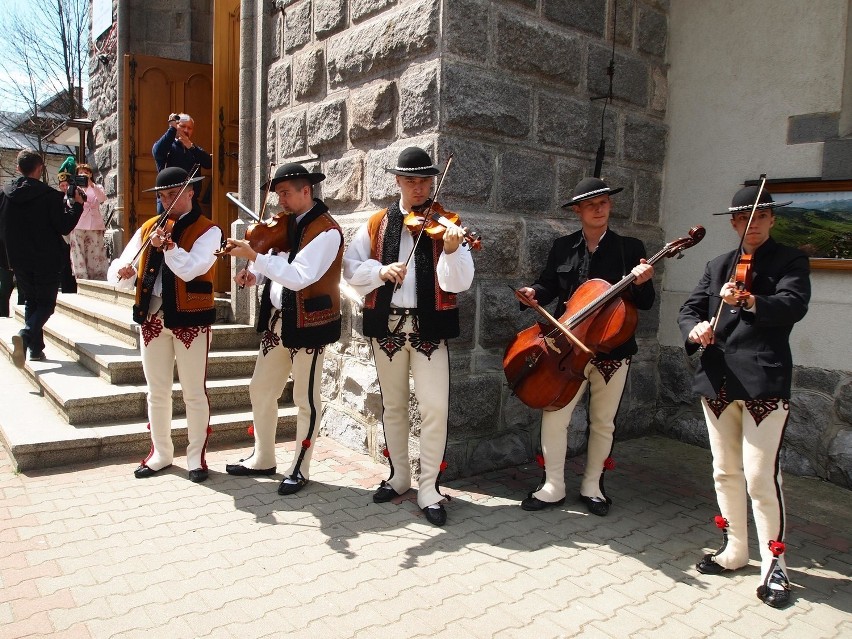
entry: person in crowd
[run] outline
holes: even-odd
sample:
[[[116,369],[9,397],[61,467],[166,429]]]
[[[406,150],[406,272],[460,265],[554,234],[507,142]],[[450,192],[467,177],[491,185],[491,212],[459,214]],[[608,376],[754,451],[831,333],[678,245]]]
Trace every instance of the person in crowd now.
[[[208,170],[212,168],[212,155],[193,142],[192,138],[195,128],[195,120],[187,113],[170,113],[164,135],[153,144],[152,152],[158,172],[168,167],[179,167],[190,173],[196,163],[201,167]],[[193,186],[193,202],[197,203],[201,193],[201,182],[196,182]]]
[[[701,280],[679,311],[679,323],[688,355],[702,351],[695,373],[694,390],[700,395],[711,447],[716,495],[721,512],[715,521],[723,533],[723,545],[714,553],[704,555],[695,567],[703,574],[716,575],[745,567],[748,563],[748,501],[750,497],[759,544],[762,571],[756,596],[771,607],[782,608],[790,602],[790,586],[786,570],[784,537],[786,528],[780,461],[780,452],[789,415],[793,365],[789,339],[793,326],[805,316],[810,298],[809,260],[803,252],[776,242],[769,234],[775,223],[775,209],[791,202],[776,203],[770,193],[755,186],[747,186],[737,191],[727,212],[718,215],[730,215],[731,226],[740,239],[740,248],[725,253],[708,262]],[[750,264],[751,284],[746,270],[742,270],[743,281],[737,281],[738,266]]]
[[[623,295],[640,310],[650,309],[654,302],[653,267],[645,263],[646,251],[640,239],[619,235],[609,227],[612,196],[623,188],[610,188],[601,178],[589,177],[580,181],[574,189],[571,200],[562,207],[573,211],[581,225],[579,230],[554,241],[543,271],[532,286],[520,288],[522,294],[541,305],[547,305],[556,298],[560,316],[565,304],[582,283],[597,278],[615,284],[631,273],[636,277]],[[627,341],[607,353],[601,353],[591,360],[584,370],[585,380],[571,402],[559,410],[542,412],[541,445],[544,469],[544,476],[540,486],[520,503],[523,510],[536,511],[564,504],[566,493],[564,472],[568,443],[568,429],[574,409],[588,386],[589,394],[587,460],[579,491],[580,500],[591,514],[601,516],[608,514],[612,499],[606,494],[604,482],[605,469],[614,466],[612,455],[616,416],[627,379],[632,356],[639,352],[635,337],[631,336]]]
[[[173,464],[174,450],[171,434],[173,373],[176,365],[186,413],[188,444],[186,453],[189,480],[200,483],[209,477],[205,454],[209,432],[210,407],[206,389],[207,364],[211,337],[211,326],[215,319],[213,280],[216,252],[221,246],[222,234],[218,227],[205,217],[193,199],[192,184],[203,177],[192,177],[181,167],[170,167],[158,172],[154,189],[168,217],[164,225],[159,226],[160,216],[152,217],[137,230],[118,259],[110,265],[107,279],[123,290],[136,290],[132,317],[140,326],[142,364],[148,388],[147,403],[152,445],[149,453],[134,472],[136,478],[150,478]]]
[[[464,233],[462,228],[448,228],[441,238],[432,239],[424,232],[415,246],[416,238],[403,223],[405,215],[425,209],[439,170],[425,151],[416,147],[409,147],[400,152],[396,166],[387,169],[395,178],[401,196],[387,208],[376,212],[358,229],[344,255],[344,278],[357,292],[366,296],[363,312],[363,332],[370,340],[382,396],[385,454],[390,464],[390,475],[373,494],[375,503],[389,502],[411,488],[411,468],[409,458],[409,373],[413,378],[420,414],[420,473],[417,502],[428,522],[443,527],[447,518],[439,483],[445,465],[444,456],[447,440],[450,391],[449,339],[458,336],[460,331],[457,295],[471,287],[474,275],[474,265],[469,249],[462,246]]]
[[[76,168],[77,188],[81,189],[85,196],[82,215],[79,222],[70,235],[71,260],[74,276],[79,279],[104,280],[109,266],[104,245],[105,224],[99,206],[106,201],[106,195],[103,187],[93,181],[93,173],[89,164],[78,164]]]
[[[343,244],[342,231],[330,214],[326,205],[313,195],[313,187],[326,178],[322,173],[310,172],[302,164],[292,163],[279,166],[272,180],[261,188],[265,191],[274,190],[288,222],[286,240],[265,254],[258,254],[247,240],[228,239],[227,248],[232,256],[250,260],[252,268],[240,270],[234,280],[241,286],[263,284],[257,330],[263,335],[250,387],[255,443],[252,455],[226,467],[226,472],[232,475],[273,475],[276,471],[275,440],[278,422],[278,400],[289,377],[293,377],[293,400],[298,409],[295,453],[277,491],[281,495],[292,495],[302,490],[309,482],[311,461],[322,413],[321,384],[325,347],[339,339],[341,331],[340,293],[339,289]]]
[[[48,186],[42,179],[44,168],[43,158],[34,150],[26,149],[19,152],[17,159],[17,169],[21,176],[4,188],[0,204],[0,216],[6,255],[25,305],[24,327],[13,338],[13,362],[19,368],[24,367],[27,350],[31,360],[43,360],[45,344],[43,327],[55,310],[62,272],[68,257],[68,249],[64,238],[77,224],[82,213],[83,197],[78,191],[68,198],[65,193]]]

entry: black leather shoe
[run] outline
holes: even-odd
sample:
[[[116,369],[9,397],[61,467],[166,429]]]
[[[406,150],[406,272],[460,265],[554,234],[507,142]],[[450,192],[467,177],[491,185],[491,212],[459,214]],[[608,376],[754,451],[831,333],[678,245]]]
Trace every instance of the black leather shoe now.
[[[538,511],[553,507],[561,506],[565,501],[565,497],[555,502],[548,502],[540,500],[532,495],[530,495],[521,502],[521,508],[526,511]]]
[[[707,554],[696,564],[696,568],[701,574],[718,575],[728,570],[716,562],[715,562],[713,554]]]
[[[610,500],[608,499],[601,501],[588,497],[580,495],[580,500],[587,508],[590,513],[600,517],[608,515]]]
[[[445,525],[447,518],[447,514],[444,506],[439,504],[437,508],[431,507],[421,508],[428,522],[439,527]]]
[[[172,465],[170,464],[161,469],[157,470],[153,470],[143,463],[134,471],[134,476],[139,479],[151,477],[163,470],[164,470]]]
[[[235,476],[264,476],[275,475],[277,467],[275,466],[265,469],[255,469],[246,467],[239,464],[226,464],[226,473]]]
[[[15,366],[20,369],[24,367],[27,348],[26,340],[20,335],[12,335],[12,341],[13,347],[12,360]]]
[[[768,605],[774,608],[783,608],[789,605],[791,597],[790,592],[790,584],[785,574],[780,570],[775,570],[770,577],[767,585],[762,585],[758,587],[756,593],[758,598]]]
[[[208,479],[209,474],[207,469],[199,468],[188,471],[188,476],[190,481],[194,483],[200,483]]]
[[[389,484],[384,483],[373,493],[373,499],[374,503],[385,503],[390,501],[394,498],[400,496]]]
[[[31,351],[29,357],[30,361],[44,361],[46,358],[44,351]]]
[[[288,483],[286,478],[281,482],[278,488],[278,494],[284,496],[298,493],[309,481],[300,475],[294,483]]]

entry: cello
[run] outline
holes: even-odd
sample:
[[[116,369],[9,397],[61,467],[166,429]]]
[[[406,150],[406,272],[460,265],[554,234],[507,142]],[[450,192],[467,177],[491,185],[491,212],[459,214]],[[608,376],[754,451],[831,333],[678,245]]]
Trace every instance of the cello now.
[[[537,311],[545,319],[519,333],[506,349],[503,361],[504,374],[512,391],[527,406],[548,411],[558,410],[568,405],[578,392],[585,378],[584,371],[590,360],[599,353],[608,352],[622,344],[634,334],[638,321],[637,309],[621,295],[636,278],[631,272],[614,285],[600,279],[591,279],[580,285],[568,301],[564,312],[558,320],[538,304],[515,290],[515,294],[520,301]],[[687,236],[671,241],[646,261],[652,265],[666,257],[682,257],[682,251],[695,245],[704,238],[706,231],[702,226],[694,226]]]

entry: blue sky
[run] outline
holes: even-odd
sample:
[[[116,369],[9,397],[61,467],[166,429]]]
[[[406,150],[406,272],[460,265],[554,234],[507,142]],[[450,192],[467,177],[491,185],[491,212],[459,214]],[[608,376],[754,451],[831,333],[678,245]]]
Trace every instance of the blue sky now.
[[[15,100],[8,94],[15,94],[14,83],[28,84],[28,79],[24,67],[19,64],[10,44],[12,38],[3,36],[0,40],[0,110],[22,111],[27,108],[26,104]],[[15,17],[25,20],[33,20],[34,11],[30,2],[22,1],[11,2],[3,1],[3,24],[7,36]],[[57,68],[57,79],[62,77],[61,69]],[[46,98],[51,91],[46,91],[40,98]],[[59,85],[65,83],[60,81]]]

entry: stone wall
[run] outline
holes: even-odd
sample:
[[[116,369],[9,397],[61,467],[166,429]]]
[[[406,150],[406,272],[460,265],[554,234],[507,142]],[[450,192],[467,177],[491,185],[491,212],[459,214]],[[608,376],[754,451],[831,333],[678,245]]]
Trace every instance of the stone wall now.
[[[114,237],[119,224],[118,161],[120,157],[118,134],[119,74],[119,36],[117,26],[100,35],[90,50],[89,65],[89,118],[93,120],[92,136],[95,148],[87,150],[88,163],[93,167],[95,179],[103,184],[108,199],[100,211],[106,218],[112,215],[113,219],[107,232],[108,246],[114,249]],[[113,1],[113,20],[115,25],[117,6]]]
[[[782,471],[797,475],[821,477],[839,485],[852,488],[852,377],[852,373],[797,366],[794,370],[791,409],[781,453]],[[691,392],[695,365],[680,348],[660,347],[660,361],[667,364],[660,367],[660,393],[654,424],[662,433],[685,442],[709,448],[707,432],[698,397]]]
[[[394,180],[384,172],[404,146],[422,145],[442,166],[451,152],[456,155],[440,198],[483,236],[484,250],[475,256],[477,275],[472,289],[461,295],[462,335],[451,343],[452,389],[447,475],[467,474],[527,461],[537,452],[540,414],[523,406],[505,387],[501,364],[504,348],[517,331],[533,322],[529,313],[521,314],[509,287],[530,283],[538,274],[553,238],[578,228],[572,214],[559,209],[578,180],[591,173],[600,134],[603,103],[589,98],[607,93],[613,0],[537,0],[493,2],[478,0],[278,0],[279,14],[268,16],[270,61],[266,81],[266,155],[275,162],[302,161],[329,176],[319,191],[349,235],[374,210],[387,204],[396,194]],[[603,177],[626,190],[615,198],[614,227],[642,238],[651,252],[663,243],[658,224],[662,165],[665,147],[667,1],[619,1],[613,104],[607,106],[604,121],[608,150]],[[323,389],[327,402],[322,425],[326,433],[380,460],[382,447],[380,390],[358,315],[348,309],[343,339],[328,351]],[[622,405],[619,430],[622,438],[649,431],[657,394],[656,309],[643,314],[639,336],[642,347]],[[577,453],[585,448],[585,408],[577,409],[571,428],[571,450]],[[417,456],[417,402],[412,395],[413,455]]]

